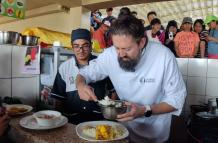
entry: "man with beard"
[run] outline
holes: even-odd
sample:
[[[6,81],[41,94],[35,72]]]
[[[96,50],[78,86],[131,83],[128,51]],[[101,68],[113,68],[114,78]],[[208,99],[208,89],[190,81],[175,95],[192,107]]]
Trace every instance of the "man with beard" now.
[[[170,127],[172,114],[177,115],[181,113],[186,95],[186,88],[180,72],[177,65],[177,62],[173,54],[164,46],[158,43],[148,42],[147,37],[144,37],[143,25],[141,21],[133,16],[125,16],[118,19],[112,24],[111,29],[112,39],[114,46],[107,49],[94,60],[88,66],[81,70],[77,76],[76,83],[80,98],[84,100],[97,100],[97,98],[87,83],[103,79],[107,76],[109,76],[120,99],[123,100],[128,101],[128,106],[130,107],[130,111],[117,116],[117,120],[124,123],[130,132],[130,142],[139,143],[162,143],[167,141],[169,137]]]

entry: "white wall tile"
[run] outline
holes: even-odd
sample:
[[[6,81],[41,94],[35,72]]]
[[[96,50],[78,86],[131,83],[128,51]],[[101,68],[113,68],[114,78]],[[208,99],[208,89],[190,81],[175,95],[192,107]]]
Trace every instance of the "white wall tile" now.
[[[188,94],[206,95],[204,94],[206,94],[205,87],[206,89],[206,77],[188,77],[187,84],[187,88]]]
[[[6,96],[11,97],[11,79],[0,79],[0,84],[1,82],[0,87],[0,95],[1,97],[5,97]]]
[[[205,104],[205,96],[194,95],[192,94],[188,94],[186,98],[185,107],[185,112],[191,113],[190,112],[190,105],[203,105],[204,102]]]
[[[187,81],[188,77],[186,76],[182,76],[185,84],[187,87]]]
[[[12,79],[12,93],[13,97],[17,97],[25,104],[35,105],[36,100],[39,96],[39,79],[34,77],[35,78],[18,78]]]
[[[218,60],[216,59],[208,59],[208,68],[207,77],[217,77],[218,79]]]
[[[217,87],[218,83],[218,78],[207,78],[206,94],[208,96],[217,96],[218,98],[218,85]]]
[[[178,66],[182,74],[183,75],[187,75],[188,62],[188,58],[177,58],[177,60]]]
[[[0,51],[1,49],[0,56],[0,78],[10,78],[11,76],[11,54],[12,46],[8,45],[0,45]]]
[[[188,75],[191,76],[195,76],[206,77],[207,69],[207,59],[191,58],[189,59],[188,68]]]

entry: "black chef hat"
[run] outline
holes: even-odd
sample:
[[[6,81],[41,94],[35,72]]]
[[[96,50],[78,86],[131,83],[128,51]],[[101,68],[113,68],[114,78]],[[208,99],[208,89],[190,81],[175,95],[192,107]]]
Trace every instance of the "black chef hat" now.
[[[72,42],[78,39],[84,39],[90,42],[91,44],[91,36],[90,31],[86,30],[88,29],[84,29],[78,28],[80,29],[72,30],[71,37],[71,42]]]

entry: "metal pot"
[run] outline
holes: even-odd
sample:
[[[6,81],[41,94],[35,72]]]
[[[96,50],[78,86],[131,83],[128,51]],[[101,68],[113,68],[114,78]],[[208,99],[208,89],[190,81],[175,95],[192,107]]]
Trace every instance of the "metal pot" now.
[[[0,31],[0,44],[14,44],[14,45],[18,44],[20,37],[20,33],[11,31]]]
[[[33,46],[37,45],[38,43],[38,39],[40,38],[36,36],[32,36],[22,35],[22,45]]]
[[[115,105],[110,105],[106,106],[108,105],[103,105],[99,104],[99,105],[101,109],[101,111],[105,119],[114,120],[116,119],[118,114],[122,114],[126,112],[127,111],[127,107],[124,102],[124,101],[119,100],[115,100]],[[118,104],[122,105],[118,107],[115,106]]]

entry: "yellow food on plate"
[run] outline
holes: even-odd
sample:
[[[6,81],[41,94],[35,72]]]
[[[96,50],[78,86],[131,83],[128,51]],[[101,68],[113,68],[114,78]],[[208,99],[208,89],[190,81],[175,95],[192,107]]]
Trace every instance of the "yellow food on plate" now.
[[[10,113],[8,114],[12,114],[23,113],[25,112],[29,109],[24,108],[14,107],[9,108],[7,111]]]
[[[96,128],[96,139],[99,140],[109,140],[114,138],[115,136],[115,135],[114,131],[112,127],[108,125],[97,125]]]
[[[124,130],[120,127],[116,125],[112,126],[107,124],[98,124],[100,125],[92,126],[85,126],[82,131],[84,135],[88,136],[90,138],[98,140],[112,140],[118,138],[124,134]]]

